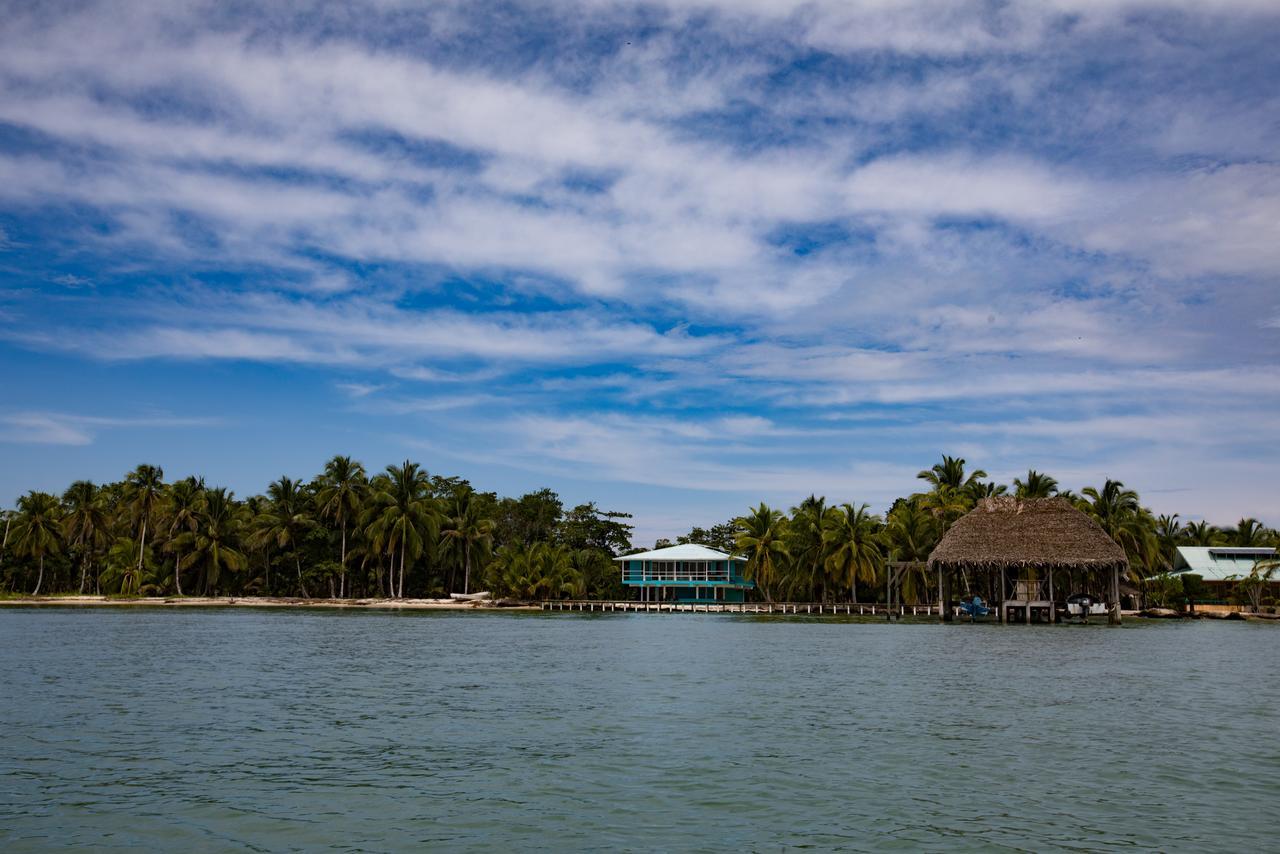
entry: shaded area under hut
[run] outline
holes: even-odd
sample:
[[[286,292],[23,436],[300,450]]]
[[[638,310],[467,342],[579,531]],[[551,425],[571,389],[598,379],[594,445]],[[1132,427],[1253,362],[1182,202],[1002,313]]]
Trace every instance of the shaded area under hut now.
[[[997,604],[997,614],[1002,622],[1042,619],[1055,622],[1069,595],[1084,592],[1107,602],[1111,621],[1119,622],[1120,576],[1129,569],[1125,552],[1095,521],[1062,498],[1024,499],[1003,496],[984,499],[949,529],[929,556],[928,566],[937,576],[944,619],[951,619],[951,585],[959,582],[965,595],[978,594]]]

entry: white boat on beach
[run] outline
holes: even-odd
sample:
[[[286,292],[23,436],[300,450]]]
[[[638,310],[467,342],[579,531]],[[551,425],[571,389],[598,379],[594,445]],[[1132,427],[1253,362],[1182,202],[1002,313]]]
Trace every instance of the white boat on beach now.
[[[450,599],[457,601],[484,601],[491,598],[491,593],[487,591],[467,594],[459,593],[449,593]]]

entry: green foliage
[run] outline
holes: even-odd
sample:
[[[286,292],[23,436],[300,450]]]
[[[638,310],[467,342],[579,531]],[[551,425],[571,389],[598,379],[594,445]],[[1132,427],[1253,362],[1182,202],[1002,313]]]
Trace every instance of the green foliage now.
[[[466,487],[455,492],[448,504],[440,530],[440,534],[453,566],[461,566],[464,572],[463,593],[470,592],[471,567],[482,565],[488,558],[492,544],[493,520],[481,516],[481,503],[470,488]],[[450,588],[454,587],[451,574]]]
[[[849,587],[852,601],[858,602],[857,582],[874,586],[885,569],[883,524],[879,517],[870,514],[866,503],[856,507],[850,504],[844,504],[827,515],[823,522],[822,541],[826,557],[825,566],[833,575],[835,581]]]
[[[160,467],[140,464],[117,483],[74,482],[59,496],[34,491],[22,497],[14,510],[0,510],[0,591],[60,594],[91,590],[117,595],[180,594],[378,596],[436,596],[488,586],[497,594],[527,598],[580,596],[611,598],[631,596],[612,557],[631,550],[631,516],[586,502],[567,510],[556,493],[546,488],[513,498],[477,491],[463,478],[430,474],[408,459],[369,478],[362,463],[335,455],[311,481],[281,477],[262,494],[242,499],[193,477],[166,484]],[[919,475],[926,490],[895,500],[882,520],[865,504],[830,505],[823,496],[810,495],[786,513],[762,504],[743,516],[708,528],[695,527],[676,539],[742,555],[762,598],[807,601],[883,598],[891,563],[905,603],[926,599],[932,593],[922,567],[941,536],[979,500],[1008,491],[957,457],[948,456]],[[1126,551],[1150,602],[1175,604],[1179,596],[1205,597],[1196,576],[1168,576],[1178,545],[1275,545],[1280,534],[1250,517],[1223,531],[1205,521],[1182,523],[1177,515],[1156,516],[1141,504],[1137,494],[1114,479],[1075,495],[1046,474],[1033,470],[1012,482],[1015,495],[1026,498],[1058,494],[1090,514]],[[1236,579],[1235,597],[1256,607],[1266,605],[1275,581],[1250,576]]]
[[[966,475],[965,469],[966,461],[962,458],[955,458],[944,455],[941,462],[926,470],[921,471],[917,474],[917,478],[927,481],[935,491],[945,487],[959,491],[964,490],[974,483],[986,477],[987,473],[980,469]]]
[[[46,557],[60,553],[62,549],[62,531],[63,507],[55,496],[42,492],[32,491],[18,500],[17,514],[12,533],[14,550],[20,555],[35,559],[39,566],[33,595],[38,595],[43,582]]]
[[[631,548],[630,537],[633,527],[620,520],[631,518],[631,514],[615,511],[603,511],[598,509],[593,501],[575,507],[567,513],[557,527],[556,541],[570,549],[594,549],[613,555]]]
[[[151,548],[141,548],[143,559],[140,564],[137,559],[140,547],[139,542],[130,537],[119,537],[106,552],[105,567],[101,580],[103,591],[108,594],[130,597],[156,592],[157,565]]]
[[[1187,597],[1186,591],[1183,585],[1183,576],[1166,573],[1161,573],[1147,579],[1145,588],[1148,604],[1155,607],[1163,607],[1181,610]]]
[[[574,564],[574,554],[564,546],[543,542],[530,545],[515,543],[502,547],[488,569],[488,586],[496,595],[524,600],[569,599],[586,597],[587,589],[586,579]]]
[[[530,545],[536,542],[546,542],[553,539],[563,514],[563,505],[556,493],[545,488],[517,498],[504,498],[498,502],[495,520],[495,541],[499,545],[518,543]]]
[[[781,511],[770,508],[763,502],[749,514],[735,520],[739,530],[736,544],[739,551],[747,556],[745,571],[746,578],[755,582],[762,595],[771,602],[782,571],[791,558],[785,538],[789,522]]]
[[[733,520],[713,525],[709,530],[694,526],[688,534],[678,537],[676,542],[680,544],[686,544],[690,543],[703,545],[725,553],[733,553],[736,548],[736,540],[738,532],[737,526]]]
[[[1233,594],[1238,597],[1241,604],[1248,604],[1255,613],[1259,611],[1266,595],[1280,570],[1280,560],[1259,560],[1247,575],[1230,576],[1228,580],[1234,582]]]
[[[1030,469],[1025,480],[1015,478],[1014,482],[1015,492],[1015,497],[1027,499],[1046,498],[1053,496],[1058,491],[1058,482],[1052,477],[1032,469]]]
[[[1189,573],[1184,573],[1179,576],[1182,582],[1184,597],[1190,599],[1191,602],[1196,602],[1207,597],[1208,591],[1203,582],[1203,577],[1197,574]]]
[[[249,514],[245,508],[236,504],[233,494],[224,488],[204,490],[198,509],[194,530],[182,533],[176,547],[183,555],[179,565],[182,570],[191,570],[197,573],[204,593],[216,593],[220,586],[234,585],[237,575],[248,566],[247,558],[241,548]],[[270,526],[271,522],[258,522],[261,530]]]

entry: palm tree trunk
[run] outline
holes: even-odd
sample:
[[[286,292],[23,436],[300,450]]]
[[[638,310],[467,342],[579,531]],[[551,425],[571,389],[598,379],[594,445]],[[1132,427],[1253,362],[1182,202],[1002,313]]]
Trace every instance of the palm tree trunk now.
[[[471,559],[470,550],[466,543],[464,541],[464,561],[465,565],[464,574],[464,594],[469,594],[469,575]]]
[[[42,553],[39,558],[39,572],[36,586],[32,594],[34,596],[38,595],[43,580],[44,556]]]
[[[296,547],[294,551],[295,557],[295,563],[298,581],[300,586],[303,598],[310,598],[301,573],[300,560]]]
[[[176,591],[178,596],[183,596],[180,580],[180,576],[181,552],[178,552],[175,559],[174,579]]]
[[[851,594],[853,603],[856,604],[858,600],[857,591],[857,571],[856,568],[851,579]]]
[[[140,573],[142,569],[147,531],[147,520],[145,516],[144,517],[142,525],[137,566],[139,573]]]
[[[340,561],[339,597],[346,598],[346,583],[347,569],[345,561],[346,545],[346,528],[344,519],[342,526],[341,554]]]
[[[397,598],[403,598],[404,594],[405,555],[407,548],[402,548],[400,552],[399,579],[397,595]]]
[[[82,558],[81,566],[82,570],[80,579],[79,594],[83,595],[87,577],[87,555]]]

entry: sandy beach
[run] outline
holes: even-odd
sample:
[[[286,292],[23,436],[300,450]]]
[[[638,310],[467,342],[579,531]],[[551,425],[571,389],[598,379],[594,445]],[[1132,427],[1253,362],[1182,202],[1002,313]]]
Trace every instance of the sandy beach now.
[[[539,610],[537,606],[527,605],[501,606],[488,602],[464,602],[448,599],[309,599],[286,597],[143,597],[131,598],[94,595],[73,595],[69,596],[28,596],[0,599],[0,606],[92,606],[115,607],[230,607],[281,608],[331,608],[377,610]]]

